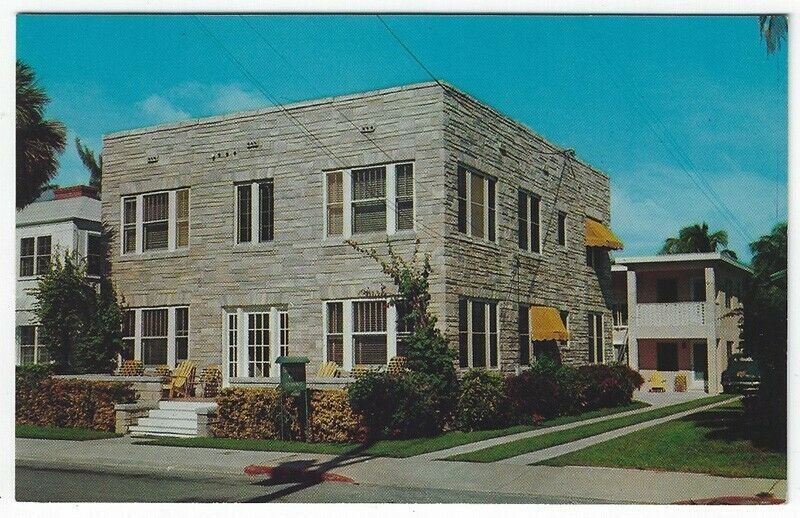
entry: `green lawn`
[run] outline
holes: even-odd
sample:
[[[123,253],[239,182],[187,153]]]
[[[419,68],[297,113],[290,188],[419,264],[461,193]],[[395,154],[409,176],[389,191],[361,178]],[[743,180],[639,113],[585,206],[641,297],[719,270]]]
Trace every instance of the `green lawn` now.
[[[16,425],[15,434],[17,438],[25,438],[80,441],[102,439],[119,437],[122,435],[116,433],[99,431],[81,428],[68,428],[30,425]]]
[[[786,453],[755,447],[747,435],[747,429],[742,422],[743,412],[740,400],[729,404],[629,434],[625,436],[542,462],[546,465],[557,466],[571,465],[616,467],[705,473],[730,477],[748,477],[786,479]]]
[[[567,443],[602,433],[666,416],[728,399],[730,395],[720,395],[655,409],[627,416],[620,417],[550,433],[522,439],[475,451],[449,457],[445,460],[477,462],[493,462]]]
[[[555,426],[577,421],[631,410],[648,406],[646,403],[636,402],[626,406],[599,410],[573,416],[564,416],[545,421],[537,427],[530,425],[520,425],[499,429],[464,432],[460,431],[452,431],[433,437],[391,440],[382,440],[365,447],[353,444],[309,443],[293,441],[215,438],[163,438],[139,441],[140,444],[263,451],[276,451],[329,454],[336,455],[357,453],[385,457],[403,458],[446,449],[461,445],[532,430],[538,428]]]

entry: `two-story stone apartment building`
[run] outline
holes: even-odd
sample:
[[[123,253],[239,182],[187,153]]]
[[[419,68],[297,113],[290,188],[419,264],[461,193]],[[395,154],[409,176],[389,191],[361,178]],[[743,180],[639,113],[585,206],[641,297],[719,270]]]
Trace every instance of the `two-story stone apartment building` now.
[[[557,349],[565,363],[613,360],[609,248],[621,246],[610,232],[609,177],[558,149],[522,125],[448,85],[425,83],[109,134],[104,139],[102,219],[116,229],[111,247],[112,276],[129,306],[124,331],[127,354],[150,364],[170,364],[187,357],[201,364],[222,363],[226,383],[275,375],[274,359],[285,354],[309,356],[311,374],[322,361],[335,361],[347,371],[357,364],[377,365],[402,352],[403,329],[397,327],[397,309],[363,294],[389,282],[376,265],[344,243],[349,239],[385,252],[388,238],[399,253],[408,256],[419,238],[421,250],[432,255],[432,307],[447,338],[459,352],[459,367],[483,366],[514,372],[540,350]]]

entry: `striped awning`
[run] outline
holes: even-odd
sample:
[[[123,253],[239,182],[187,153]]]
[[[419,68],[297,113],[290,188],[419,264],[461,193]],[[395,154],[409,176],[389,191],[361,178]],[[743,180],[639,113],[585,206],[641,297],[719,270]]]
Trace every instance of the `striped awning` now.
[[[586,244],[587,247],[597,247],[618,250],[623,249],[623,244],[619,238],[607,227],[600,222],[590,218],[586,218],[585,222]]]
[[[550,340],[565,341],[569,339],[569,334],[563,323],[559,310],[555,308],[546,306],[531,306],[530,311],[530,336],[532,341],[546,341]]]

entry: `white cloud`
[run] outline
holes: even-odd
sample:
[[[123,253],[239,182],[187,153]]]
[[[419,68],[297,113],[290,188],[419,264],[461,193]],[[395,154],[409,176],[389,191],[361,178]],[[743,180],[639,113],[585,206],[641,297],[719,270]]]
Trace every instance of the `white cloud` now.
[[[665,238],[676,234],[680,228],[689,224],[707,222],[712,231],[722,229],[728,231],[729,247],[736,251],[740,258],[749,260],[748,243],[767,233],[776,222],[776,198],[778,206],[778,219],[786,219],[787,187],[785,183],[747,171],[698,172],[712,187],[721,203],[725,204],[744,228],[741,232],[737,224],[720,213],[683,170],[666,164],[648,164],[622,175],[617,175],[621,180],[612,182],[612,221],[614,229],[627,245],[622,255],[654,254],[659,250]]]
[[[199,116],[221,114],[240,111],[245,111],[265,107],[271,104],[266,97],[256,90],[247,88],[239,83],[220,84],[222,83],[207,84],[196,82],[186,82],[172,88],[163,94],[163,97],[183,106],[191,105],[197,109],[192,111]]]
[[[156,94],[153,94],[137,104],[138,108],[155,123],[172,122],[190,118],[188,113],[176,107],[166,98]]]

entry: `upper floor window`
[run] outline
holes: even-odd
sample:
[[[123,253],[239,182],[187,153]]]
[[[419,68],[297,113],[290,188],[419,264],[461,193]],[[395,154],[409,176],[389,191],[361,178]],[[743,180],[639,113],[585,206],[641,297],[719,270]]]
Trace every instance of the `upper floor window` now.
[[[122,254],[128,254],[162,250],[173,250],[188,247],[189,241],[189,189],[174,190],[126,197],[122,198]]]
[[[99,276],[102,272],[102,262],[103,258],[101,237],[99,234],[89,233],[87,236],[87,247],[86,254],[87,262],[86,271],[88,276]]]
[[[540,198],[523,190],[518,190],[518,244],[521,249],[538,253],[541,253],[541,227]]]
[[[458,222],[458,228],[460,232],[476,237],[495,242],[496,222],[496,179],[467,169],[460,165],[457,172]]]
[[[662,278],[656,280],[656,301],[661,303],[678,302],[678,281],[674,278]]]
[[[498,367],[498,332],[497,303],[492,301],[486,301],[467,299],[460,299],[459,304],[459,366],[463,368],[472,367],[485,367],[494,368]]]
[[[253,241],[257,231],[257,242],[266,242],[274,240],[274,183],[272,179],[262,181],[236,185],[236,243],[248,243]]]
[[[325,233],[326,237],[339,236],[348,237],[355,234],[378,232],[392,233],[403,230],[412,230],[414,226],[414,212],[413,163],[403,163],[353,169],[346,171],[334,171],[325,173]]]
[[[20,277],[26,277],[45,274],[50,265],[51,256],[52,250],[52,240],[51,236],[40,236],[36,237],[22,238],[20,242]]]
[[[567,213],[559,210],[558,215],[557,240],[559,245],[566,247],[566,233],[567,217]]]

